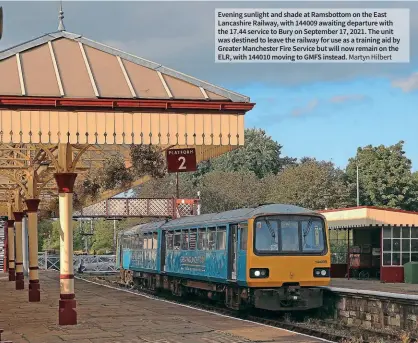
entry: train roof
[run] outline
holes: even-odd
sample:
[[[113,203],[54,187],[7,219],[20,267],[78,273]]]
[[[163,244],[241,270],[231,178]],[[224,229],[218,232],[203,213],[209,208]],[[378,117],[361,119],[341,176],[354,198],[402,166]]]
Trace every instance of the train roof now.
[[[266,214],[315,214],[320,215],[319,213],[308,209],[297,206],[284,204],[270,204],[266,205],[262,205],[254,208],[244,208],[217,213],[213,213],[194,216],[188,216],[168,221],[161,221],[143,224],[138,225],[125,231],[121,234],[126,235],[134,234],[140,232],[154,231],[158,229],[169,229],[187,227],[197,227],[215,225],[220,223],[233,222],[239,222],[250,219],[255,216]]]

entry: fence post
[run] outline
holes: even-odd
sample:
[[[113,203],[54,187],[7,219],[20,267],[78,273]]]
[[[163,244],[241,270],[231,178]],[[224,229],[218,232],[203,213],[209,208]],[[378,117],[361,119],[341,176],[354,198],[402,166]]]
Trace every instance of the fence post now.
[[[45,270],[48,270],[48,253],[46,250],[44,253],[44,266]]]

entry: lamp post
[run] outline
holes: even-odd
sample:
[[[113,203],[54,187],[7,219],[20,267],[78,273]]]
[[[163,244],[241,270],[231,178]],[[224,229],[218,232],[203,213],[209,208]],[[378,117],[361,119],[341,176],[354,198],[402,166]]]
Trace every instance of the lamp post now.
[[[357,207],[361,206],[360,205],[359,194],[359,164],[357,159],[356,164],[356,179],[357,195]]]
[[[1,41],[3,30],[3,10],[1,6],[0,7],[0,39]]]

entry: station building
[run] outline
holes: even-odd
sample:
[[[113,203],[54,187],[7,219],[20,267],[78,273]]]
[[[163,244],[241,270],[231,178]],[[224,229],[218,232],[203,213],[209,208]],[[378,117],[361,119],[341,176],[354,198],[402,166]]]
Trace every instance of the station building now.
[[[335,278],[379,279],[383,282],[404,282],[404,264],[411,261],[418,262],[418,212],[407,211],[395,209],[381,208],[369,206],[328,210],[319,211],[327,218],[330,231],[330,241],[332,257],[331,276]]]

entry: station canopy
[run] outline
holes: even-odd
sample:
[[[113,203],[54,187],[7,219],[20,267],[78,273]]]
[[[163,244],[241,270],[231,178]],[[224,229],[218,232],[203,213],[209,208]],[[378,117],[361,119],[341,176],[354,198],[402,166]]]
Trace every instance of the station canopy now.
[[[4,200],[10,189],[25,181],[24,172],[28,167],[44,169],[52,175],[54,169],[49,157],[56,153],[58,144],[72,144],[74,155],[84,153],[78,164],[77,173],[82,173],[91,168],[100,167],[105,157],[116,152],[122,153],[128,160],[130,144],[150,144],[159,146],[163,149],[189,147],[196,148],[197,162],[216,157],[244,145],[244,114],[255,106],[248,97],[181,73],[161,65],[66,31],[57,31],[7,49],[0,52],[0,196]],[[42,198],[56,193],[55,183],[52,177],[50,182],[45,188],[45,180],[40,181],[44,187]]]

